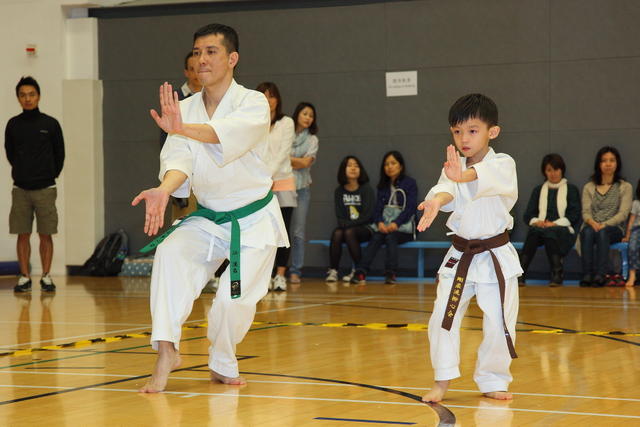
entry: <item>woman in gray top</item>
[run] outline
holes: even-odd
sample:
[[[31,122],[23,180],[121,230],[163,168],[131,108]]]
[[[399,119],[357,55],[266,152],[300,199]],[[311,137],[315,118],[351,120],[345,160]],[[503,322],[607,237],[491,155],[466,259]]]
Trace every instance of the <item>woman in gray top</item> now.
[[[580,245],[583,275],[580,286],[587,286],[600,287],[610,280],[615,279],[606,275],[609,271],[608,258],[610,244],[620,242],[623,236],[625,223],[630,211],[632,199],[632,185],[621,178],[622,164],[620,155],[617,149],[606,145],[600,149],[596,155],[593,174],[590,181],[583,187],[582,198],[582,215],[584,223],[580,235]]]

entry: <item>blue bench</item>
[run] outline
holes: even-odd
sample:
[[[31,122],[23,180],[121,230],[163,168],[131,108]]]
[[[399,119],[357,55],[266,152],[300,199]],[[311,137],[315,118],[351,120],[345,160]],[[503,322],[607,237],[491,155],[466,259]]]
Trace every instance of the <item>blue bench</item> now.
[[[425,259],[425,249],[447,249],[451,246],[451,242],[447,241],[412,241],[399,245],[399,248],[411,248],[418,249],[417,266],[417,279],[424,279]],[[620,252],[622,267],[622,276],[626,279],[628,276],[629,265],[628,264],[628,243],[624,242],[620,242],[611,245],[611,249],[616,250]],[[328,247],[330,246],[330,240],[311,240],[307,243],[321,245]],[[517,250],[521,250],[523,246],[524,242],[512,242],[512,244]],[[363,242],[360,246],[366,246],[368,242]]]
[[[424,249],[448,249],[451,245],[451,241],[411,241],[399,245],[398,248],[412,248],[418,250],[417,265],[417,279],[424,279],[425,263],[425,256]],[[307,243],[320,245],[328,247],[330,246],[330,240],[311,240]],[[368,242],[363,242],[360,246],[366,246]]]

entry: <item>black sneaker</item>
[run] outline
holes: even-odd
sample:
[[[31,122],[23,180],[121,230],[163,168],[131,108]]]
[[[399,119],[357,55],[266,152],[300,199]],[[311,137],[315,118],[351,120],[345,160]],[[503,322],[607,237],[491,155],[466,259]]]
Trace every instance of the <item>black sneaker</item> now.
[[[396,274],[394,273],[395,272],[389,271],[385,273],[385,284],[395,284],[396,282]]]
[[[592,278],[591,274],[586,273],[580,281],[580,287],[590,287],[592,284],[593,279]]]
[[[366,275],[363,271],[359,270],[357,270],[354,274],[352,278],[350,283],[353,284],[362,284],[366,283]]]
[[[49,275],[50,274],[47,274],[43,275],[40,281],[41,289],[46,292],[55,292],[56,288],[56,287]]]
[[[21,275],[18,281],[18,283],[14,288],[14,292],[19,293],[31,292],[32,283],[31,279],[27,276]]]

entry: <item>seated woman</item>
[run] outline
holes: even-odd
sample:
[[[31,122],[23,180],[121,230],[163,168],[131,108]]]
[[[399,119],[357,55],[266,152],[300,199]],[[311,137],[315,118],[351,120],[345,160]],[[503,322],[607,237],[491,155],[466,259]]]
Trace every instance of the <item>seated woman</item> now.
[[[338,181],[340,185],[334,191],[335,211],[338,223],[338,227],[333,230],[330,248],[330,266],[326,278],[326,282],[336,282],[338,278],[338,271],[342,248],[342,243],[346,244],[352,259],[356,265],[360,262],[361,256],[360,243],[369,240],[373,232],[368,225],[371,221],[375,200],[375,194],[369,183],[369,178],[359,159],[354,156],[347,156],[342,161],[338,169]],[[342,280],[348,282],[352,279],[354,270],[345,275]]]
[[[554,153],[545,156],[542,161],[541,170],[546,182],[534,188],[524,215],[524,220],[530,227],[520,257],[520,261],[524,272],[520,283],[525,284],[527,270],[539,245],[544,244],[551,271],[550,286],[555,287],[563,284],[563,259],[574,245],[581,220],[580,194],[577,187],[568,183],[564,177],[566,168],[563,158],[559,155]]]
[[[582,215],[584,223],[580,235],[580,248],[582,259],[582,270],[583,276],[579,286],[591,286],[598,287],[603,286],[608,279],[617,280],[605,275],[610,272],[608,264],[610,244],[620,242],[623,236],[624,228],[632,203],[632,185],[621,178],[622,164],[620,155],[617,149],[606,145],[598,151],[594,164],[594,173],[591,177],[591,181],[584,185],[582,195]]]
[[[377,252],[384,243],[386,247],[385,272],[385,283],[390,284],[395,283],[398,264],[398,245],[414,239],[415,235],[415,214],[417,206],[417,185],[414,179],[406,175],[404,159],[398,151],[390,151],[384,155],[380,170],[380,178],[373,218],[375,231],[355,272],[352,283],[364,283],[370,266]]]
[[[632,202],[631,212],[628,223],[625,237],[621,240],[624,242],[628,242],[629,246],[628,250],[629,266],[629,274],[624,286],[631,287],[635,286],[636,278],[636,273],[640,266],[640,179],[637,184],[635,194],[637,199]]]

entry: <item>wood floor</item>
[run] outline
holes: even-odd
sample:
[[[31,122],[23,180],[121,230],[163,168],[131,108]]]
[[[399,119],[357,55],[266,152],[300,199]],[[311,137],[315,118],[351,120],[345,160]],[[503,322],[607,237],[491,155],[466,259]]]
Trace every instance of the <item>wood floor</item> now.
[[[464,375],[453,383],[444,403],[430,406],[418,401],[432,383],[426,328],[436,289],[432,283],[385,285],[376,282],[357,287],[311,279],[285,293],[270,293],[258,306],[255,324],[238,349],[239,366],[249,384],[243,387],[209,383],[207,365],[206,315],[214,295],[202,294],[183,332],[183,366],[172,374],[166,393],[151,395],[136,393],[150,372],[156,357],[149,345],[148,278],[105,278],[57,277],[58,291],[54,296],[42,294],[37,285],[30,296],[13,295],[14,277],[0,277],[0,400],[0,426],[148,426],[354,426],[363,425],[552,426],[640,426],[640,307],[634,289],[529,286],[521,289],[517,347],[520,358],[512,363],[514,401],[501,403],[480,396],[472,379],[476,351],[481,339],[482,312],[473,303],[463,323],[461,366]]]

